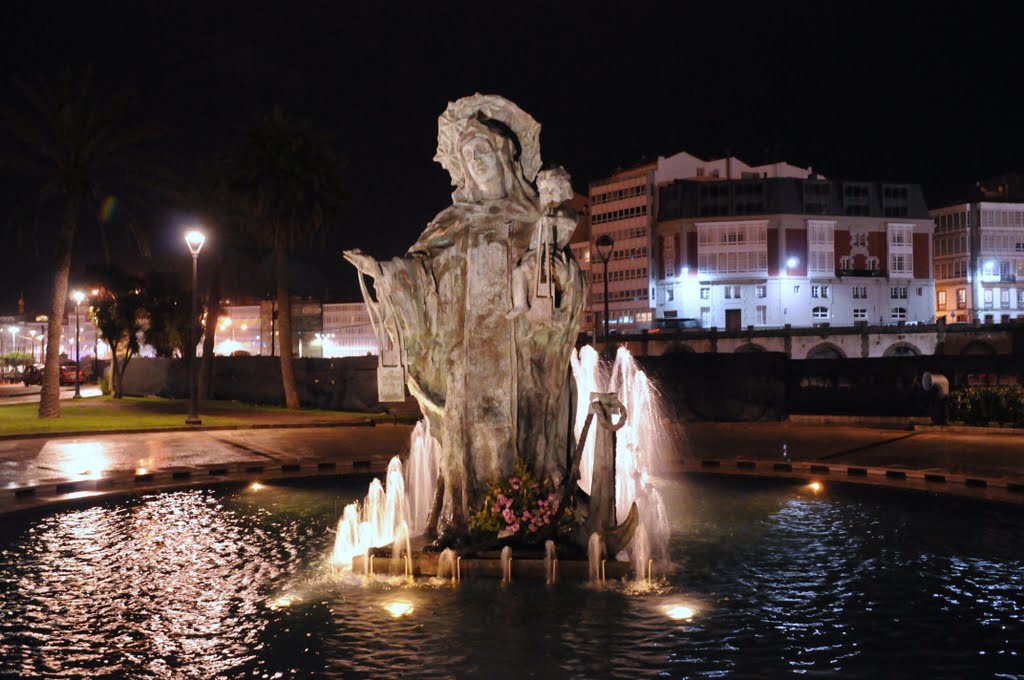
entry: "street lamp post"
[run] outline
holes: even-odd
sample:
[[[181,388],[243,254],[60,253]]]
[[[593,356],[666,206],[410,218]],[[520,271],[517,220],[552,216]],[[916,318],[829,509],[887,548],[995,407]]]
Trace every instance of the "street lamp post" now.
[[[608,262],[614,247],[614,240],[609,234],[603,234],[597,239],[595,244],[603,264],[604,292],[604,350],[607,355],[610,346],[609,341],[609,313],[608,272]]]
[[[193,229],[186,234],[185,240],[192,256],[192,311],[189,323],[188,371],[189,375],[189,396],[190,402],[189,413],[184,423],[190,425],[200,425],[201,421],[198,414],[198,397],[195,371],[196,347],[197,339],[193,336],[196,324],[198,289],[197,284],[197,262],[199,253],[205,241],[205,236],[197,230]]]
[[[71,298],[75,301],[76,307],[76,324],[75,347],[75,363],[76,367],[75,380],[75,390],[74,399],[81,399],[80,387],[81,379],[80,356],[80,305],[85,296],[81,291],[74,291]]]
[[[34,329],[30,329],[29,332],[30,337],[31,349],[32,363],[35,364],[36,362],[35,337],[38,332]]]

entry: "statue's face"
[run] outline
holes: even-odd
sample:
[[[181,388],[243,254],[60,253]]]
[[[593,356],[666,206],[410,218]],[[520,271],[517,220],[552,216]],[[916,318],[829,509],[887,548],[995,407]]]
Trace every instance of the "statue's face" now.
[[[491,143],[487,138],[480,136],[474,136],[465,142],[461,150],[462,160],[469,176],[480,191],[484,198],[499,198],[505,196],[502,168],[498,157]]]

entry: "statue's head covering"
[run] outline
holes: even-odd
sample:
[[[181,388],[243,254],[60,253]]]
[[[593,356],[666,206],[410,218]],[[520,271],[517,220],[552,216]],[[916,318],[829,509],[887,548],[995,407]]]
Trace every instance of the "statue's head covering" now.
[[[540,125],[533,118],[510,101],[498,95],[483,95],[478,93],[450,103],[438,120],[438,146],[434,159],[442,165],[451,175],[453,186],[457,187],[456,197],[469,198],[459,195],[466,192],[467,178],[460,152],[461,145],[468,136],[478,133],[487,123],[496,122],[511,132],[515,137],[511,142],[515,143],[517,155],[507,160],[512,161],[515,183],[532,183],[541,165],[539,143]]]

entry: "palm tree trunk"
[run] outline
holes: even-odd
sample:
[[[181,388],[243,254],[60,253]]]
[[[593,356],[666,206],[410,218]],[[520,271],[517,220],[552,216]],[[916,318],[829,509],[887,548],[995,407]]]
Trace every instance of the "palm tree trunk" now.
[[[207,298],[207,314],[198,382],[198,400],[206,400],[211,398],[213,378],[213,367],[215,336],[219,321],[220,313],[220,272],[221,258],[219,254],[214,256],[210,273]]]
[[[38,413],[39,418],[60,418],[60,347],[64,315],[67,302],[69,276],[76,224],[78,215],[78,202],[74,199],[69,199],[62,226],[57,234],[55,266],[50,312],[47,328],[47,346]]]
[[[287,275],[287,257],[283,247],[279,244],[275,251],[275,262],[278,304],[278,317],[277,326],[279,330],[280,360],[282,379],[286,407],[290,409],[300,409],[300,404],[296,386],[292,355],[290,302]]]

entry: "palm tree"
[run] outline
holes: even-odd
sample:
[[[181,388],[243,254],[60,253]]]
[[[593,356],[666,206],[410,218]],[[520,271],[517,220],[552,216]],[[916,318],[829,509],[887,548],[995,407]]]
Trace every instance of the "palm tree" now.
[[[281,340],[280,362],[286,406],[291,409],[300,407],[292,362],[290,300],[287,267],[289,253],[303,247],[309,247],[323,238],[327,229],[334,224],[343,195],[341,176],[344,164],[334,149],[332,140],[307,122],[289,117],[279,109],[274,109],[228,157],[228,189],[239,212],[241,228],[266,250],[273,253],[278,311],[278,327]]]
[[[76,76],[67,71],[53,81],[16,82],[24,100],[22,107],[0,111],[0,129],[8,130],[13,146],[3,156],[4,163],[24,174],[39,187],[41,202],[57,201],[63,215],[54,235],[55,259],[53,285],[47,333],[47,348],[38,417],[59,417],[59,347],[68,291],[68,281],[76,232],[85,213],[97,214],[104,197],[122,195],[121,189],[137,186],[142,177],[152,175],[144,171],[142,148],[157,135],[154,127],[138,123],[130,114],[128,99],[116,92],[109,92],[96,82],[90,70]],[[99,219],[98,224],[105,255],[109,261],[109,245],[105,222]],[[144,242],[135,231],[137,243],[145,250]]]

